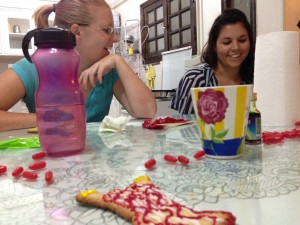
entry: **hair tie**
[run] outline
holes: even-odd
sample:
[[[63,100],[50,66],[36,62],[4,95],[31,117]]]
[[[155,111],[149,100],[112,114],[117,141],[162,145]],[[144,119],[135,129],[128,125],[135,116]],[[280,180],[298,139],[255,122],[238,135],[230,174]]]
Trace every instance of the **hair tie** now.
[[[56,4],[53,4],[53,12],[56,12]]]

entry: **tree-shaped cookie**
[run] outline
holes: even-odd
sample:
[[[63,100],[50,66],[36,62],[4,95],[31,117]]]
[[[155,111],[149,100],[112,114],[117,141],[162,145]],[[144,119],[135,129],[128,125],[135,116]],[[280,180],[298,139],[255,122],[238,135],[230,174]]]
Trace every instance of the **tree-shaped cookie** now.
[[[106,194],[101,194],[94,190],[83,191],[76,195],[76,200],[81,204],[108,209],[116,213],[125,219],[132,222],[133,225],[197,225],[195,224],[204,225],[235,225],[236,218],[229,212],[221,211],[196,211],[178,203],[173,200],[160,191],[160,189],[154,185],[147,176],[142,176],[135,179],[134,183],[123,190],[117,189],[113,190]]]

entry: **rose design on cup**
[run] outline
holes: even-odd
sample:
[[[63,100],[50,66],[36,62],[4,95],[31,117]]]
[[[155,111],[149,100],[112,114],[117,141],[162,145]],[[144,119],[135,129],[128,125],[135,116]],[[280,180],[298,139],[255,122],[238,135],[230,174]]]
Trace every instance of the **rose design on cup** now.
[[[205,124],[210,124],[214,125],[215,123],[220,122],[225,118],[226,109],[227,109],[229,105],[228,100],[222,91],[216,91],[213,89],[206,89],[205,91],[201,92],[198,93],[198,99],[197,104],[198,114],[201,119],[201,127],[203,128],[201,133],[202,135],[202,139],[204,139],[205,133]],[[212,125],[209,130],[209,135],[211,138],[212,142],[222,144],[220,143],[224,143],[223,139],[226,135],[228,133],[228,129],[222,130],[218,130],[217,133]],[[214,150],[212,145],[211,145],[210,149]]]
[[[228,101],[223,92],[219,91],[216,91],[212,89],[208,89],[203,92],[199,92],[198,97],[197,108],[198,106],[198,113],[199,115],[203,120],[206,124],[214,124],[223,120],[225,117],[226,110],[228,106],[229,106]]]

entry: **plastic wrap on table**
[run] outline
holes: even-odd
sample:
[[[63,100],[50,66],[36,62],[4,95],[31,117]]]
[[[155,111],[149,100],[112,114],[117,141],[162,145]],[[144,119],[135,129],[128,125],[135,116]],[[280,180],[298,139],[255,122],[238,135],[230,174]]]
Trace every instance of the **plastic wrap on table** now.
[[[40,148],[40,142],[38,137],[30,137],[26,138],[19,138],[11,139],[4,141],[0,142],[0,150],[3,149],[21,149],[36,148]]]

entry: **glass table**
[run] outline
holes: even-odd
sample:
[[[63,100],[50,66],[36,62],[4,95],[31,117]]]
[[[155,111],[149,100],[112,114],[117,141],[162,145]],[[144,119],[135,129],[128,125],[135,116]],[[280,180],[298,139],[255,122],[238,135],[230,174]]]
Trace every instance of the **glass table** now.
[[[96,189],[100,192],[105,193],[114,188],[125,188],[137,177],[141,175],[148,175],[156,186],[173,199],[187,206],[197,210],[223,210],[232,212],[237,218],[237,225],[262,225],[281,224],[298,225],[300,220],[300,147],[300,138],[288,139],[279,144],[265,145],[247,145],[243,156],[237,159],[229,160],[211,159],[207,157],[196,161],[193,157],[194,153],[202,148],[196,124],[176,127],[160,130],[149,130],[141,127],[142,120],[131,120],[127,125],[125,130],[119,133],[98,133],[99,123],[91,123],[87,125],[87,138],[86,149],[80,154],[66,157],[54,158],[46,157],[47,168],[38,172],[39,178],[35,181],[30,181],[23,178],[14,179],[10,173],[18,166],[26,168],[33,162],[31,155],[42,150],[40,149],[0,150],[0,164],[8,166],[8,172],[0,176],[0,224],[77,224],[131,224],[109,211],[79,205],[75,200],[74,196],[82,190]],[[190,159],[190,163],[186,165],[166,163],[163,159],[165,154],[184,155]],[[6,132],[0,132],[0,141],[20,137],[38,136],[34,134],[28,134],[26,129]],[[54,175],[54,182],[48,186],[44,179],[45,170],[51,170]],[[157,162],[153,169],[147,170],[143,165],[150,158],[155,158]],[[264,130],[288,130],[292,127],[264,127]]]

